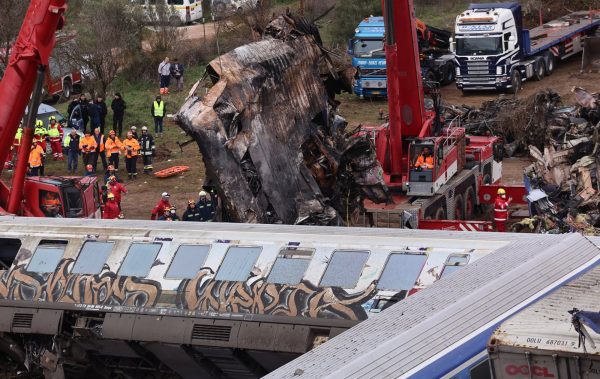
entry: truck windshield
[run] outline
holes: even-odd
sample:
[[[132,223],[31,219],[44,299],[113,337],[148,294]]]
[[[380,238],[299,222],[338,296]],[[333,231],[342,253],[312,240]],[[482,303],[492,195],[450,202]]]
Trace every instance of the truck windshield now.
[[[384,48],[382,39],[370,40],[360,39],[354,41],[353,46],[354,52],[354,56],[359,57],[371,57],[378,56],[382,57],[385,56]]]
[[[501,37],[485,37],[483,38],[457,38],[456,54],[460,56],[471,55],[497,55],[502,53],[502,42]]]

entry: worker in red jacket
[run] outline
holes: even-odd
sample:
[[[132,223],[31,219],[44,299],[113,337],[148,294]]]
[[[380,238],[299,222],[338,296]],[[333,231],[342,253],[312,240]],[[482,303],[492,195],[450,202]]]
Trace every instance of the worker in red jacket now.
[[[120,183],[119,183],[114,175],[110,176],[107,185],[108,190],[114,195],[114,199],[116,204],[117,204],[119,209],[121,209],[121,206],[122,194],[126,194],[127,192],[126,188]]]
[[[506,224],[508,217],[508,208],[513,198],[506,199],[506,192],[503,188],[499,188],[497,192],[497,196],[495,200],[494,211],[494,221],[496,228],[496,232],[506,232]]]
[[[121,212],[118,205],[115,200],[115,195],[112,193],[108,193],[107,198],[107,202],[105,203],[103,212],[102,217],[104,219],[115,219],[119,218]]]
[[[151,216],[151,220],[156,220],[164,216],[167,209],[169,209],[172,207],[169,201],[170,196],[167,192],[163,192],[161,196],[161,200],[160,200],[152,211]]]

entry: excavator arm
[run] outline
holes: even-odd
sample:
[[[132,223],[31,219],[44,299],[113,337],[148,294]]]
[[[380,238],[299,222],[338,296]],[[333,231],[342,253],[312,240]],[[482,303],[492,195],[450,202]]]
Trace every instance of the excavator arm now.
[[[66,9],[66,0],[31,0],[20,31],[14,44],[4,76],[0,82],[0,148],[0,162],[5,162],[8,156],[11,145],[37,81],[39,88],[38,72],[42,72],[48,65],[49,58],[56,42],[55,33],[62,28],[64,21],[63,16]],[[27,153],[32,143],[33,131],[29,128],[25,128],[22,138],[22,146],[21,150],[25,150],[19,157],[10,193],[12,207],[8,205],[8,211],[14,214],[21,201],[23,190],[25,173],[27,169]],[[5,209],[8,203],[6,186],[2,187],[0,202]],[[0,174],[4,165],[0,163]],[[38,111],[34,109],[30,109],[29,113]]]

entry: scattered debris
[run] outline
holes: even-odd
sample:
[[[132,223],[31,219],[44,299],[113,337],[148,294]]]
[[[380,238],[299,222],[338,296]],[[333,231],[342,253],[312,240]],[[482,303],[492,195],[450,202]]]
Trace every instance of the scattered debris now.
[[[388,200],[388,193],[383,180],[381,168],[375,157],[374,149],[368,137],[346,132],[347,122],[335,113],[338,104],[333,97],[342,90],[351,90],[351,73],[346,69],[338,70],[321,44],[317,28],[290,14],[275,19],[266,27],[263,40],[240,47],[213,60],[206,69],[213,86],[203,98],[191,94],[176,116],[180,127],[198,143],[206,169],[208,182],[216,186],[229,220],[236,222],[336,225],[344,224],[359,210],[364,197],[380,203]]]

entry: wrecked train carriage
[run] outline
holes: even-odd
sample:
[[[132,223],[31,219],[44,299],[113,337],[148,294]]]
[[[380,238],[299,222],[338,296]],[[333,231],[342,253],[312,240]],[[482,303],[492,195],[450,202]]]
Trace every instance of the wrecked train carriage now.
[[[367,193],[376,202],[386,201],[387,197],[379,165],[369,144],[345,136],[345,122],[335,115],[331,95],[344,86],[330,76],[326,80],[329,85],[329,92],[324,83],[318,66],[327,57],[312,34],[305,34],[293,27],[293,20],[288,17],[280,17],[268,26],[265,39],[238,48],[213,60],[206,69],[214,85],[203,98],[191,96],[182,107],[178,115],[178,121],[183,130],[196,140],[202,154],[207,173],[207,179],[218,188],[228,217],[231,221],[267,223],[273,222],[294,223],[339,224],[360,206],[361,194]],[[341,182],[345,188],[338,188]]]

